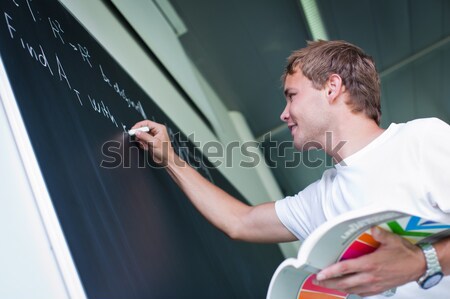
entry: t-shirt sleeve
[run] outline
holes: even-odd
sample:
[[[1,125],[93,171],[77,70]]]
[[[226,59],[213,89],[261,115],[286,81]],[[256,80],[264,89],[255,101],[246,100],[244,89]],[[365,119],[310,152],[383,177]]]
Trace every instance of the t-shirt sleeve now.
[[[442,211],[446,213],[450,213],[450,126],[446,123],[436,118],[430,119],[426,127],[426,132],[423,132],[421,146],[421,162],[422,176],[425,195],[428,199],[437,204]]]
[[[299,240],[303,240],[316,228],[322,223],[326,221],[325,215],[321,206],[321,195],[320,180],[313,183],[294,196],[289,196],[281,200],[278,200],[275,204],[275,209],[278,217],[285,227],[296,236]]]

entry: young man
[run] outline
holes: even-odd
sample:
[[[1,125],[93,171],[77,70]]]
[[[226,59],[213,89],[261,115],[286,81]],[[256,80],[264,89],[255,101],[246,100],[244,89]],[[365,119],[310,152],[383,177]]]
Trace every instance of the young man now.
[[[276,202],[270,202],[256,206],[247,206],[212,184],[181,160],[171,148],[166,127],[148,120],[137,123],[133,128],[146,125],[153,129],[148,133],[137,132],[137,138],[143,148],[150,151],[154,158],[162,164],[200,212],[214,225],[233,238],[253,242],[283,242],[306,238],[312,231],[327,220],[347,211],[375,205],[404,210],[431,220],[450,223],[450,187],[447,174],[450,168],[450,126],[436,119],[425,119],[412,121],[405,124],[392,124],[386,131],[379,127],[381,113],[380,102],[379,80],[373,60],[357,47],[342,41],[316,41],[291,55],[283,77],[286,106],[280,117],[290,129],[295,147],[300,150],[308,150],[309,144],[320,144],[326,152],[332,156],[336,163],[335,167],[324,172],[322,178],[295,195]],[[450,287],[450,280],[447,276],[438,283],[441,276],[450,274],[450,237],[422,250],[397,236],[381,230],[373,230],[374,237],[382,244],[378,250],[362,257],[337,263],[321,271],[317,277],[319,285],[363,296],[376,295],[399,286],[394,298],[447,298]],[[325,142],[330,131],[332,135],[332,142]]]

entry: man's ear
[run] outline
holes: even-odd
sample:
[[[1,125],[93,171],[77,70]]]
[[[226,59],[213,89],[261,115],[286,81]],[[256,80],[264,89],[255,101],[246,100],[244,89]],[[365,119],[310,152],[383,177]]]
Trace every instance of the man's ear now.
[[[332,74],[327,81],[325,87],[326,96],[331,105],[345,90],[345,86],[342,83],[342,78],[337,74]]]

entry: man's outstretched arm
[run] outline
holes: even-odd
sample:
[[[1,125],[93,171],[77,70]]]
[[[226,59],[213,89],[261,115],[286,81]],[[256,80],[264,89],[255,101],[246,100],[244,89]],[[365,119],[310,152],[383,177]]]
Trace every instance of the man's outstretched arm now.
[[[277,217],[273,201],[256,206],[250,206],[241,202],[207,180],[178,156],[173,149],[165,126],[151,121],[146,120],[137,123],[132,129],[144,126],[151,128],[149,132],[136,132],[136,139],[144,149],[149,151],[155,162],[163,166],[201,214],[212,224],[234,239],[253,242],[283,242],[296,240],[295,236],[287,230]]]

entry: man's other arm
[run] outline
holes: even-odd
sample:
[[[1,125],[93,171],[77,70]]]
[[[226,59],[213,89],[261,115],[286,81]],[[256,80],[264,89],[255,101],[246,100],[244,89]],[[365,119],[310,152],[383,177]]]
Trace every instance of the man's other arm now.
[[[317,276],[317,284],[329,288],[340,290],[348,293],[357,294],[364,297],[379,294],[385,291],[412,281],[416,281],[426,272],[426,261],[421,249],[403,238],[392,233],[379,229],[373,229],[372,235],[380,244],[380,246],[375,252],[356,258],[337,263],[319,272]],[[433,244],[436,250],[444,275],[450,275],[450,236]]]

